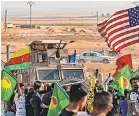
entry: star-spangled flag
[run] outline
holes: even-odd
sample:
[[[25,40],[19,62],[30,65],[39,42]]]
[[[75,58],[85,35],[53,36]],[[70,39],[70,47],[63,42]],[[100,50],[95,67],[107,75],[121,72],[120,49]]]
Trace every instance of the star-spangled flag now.
[[[105,41],[109,44],[107,45],[115,51],[118,52],[122,49],[126,47],[139,42],[139,6],[136,7],[124,10],[118,11],[111,16],[110,19],[107,20],[99,24],[98,23],[99,28],[98,31],[100,32],[101,36],[105,38]]]

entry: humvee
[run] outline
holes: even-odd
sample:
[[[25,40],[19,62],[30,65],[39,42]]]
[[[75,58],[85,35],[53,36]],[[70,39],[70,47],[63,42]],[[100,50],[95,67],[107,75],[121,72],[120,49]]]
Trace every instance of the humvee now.
[[[68,53],[68,49],[64,49],[67,44],[67,42],[60,40],[36,40],[38,41],[34,41],[30,44],[29,45],[31,49],[31,68],[27,70],[17,70],[17,78],[18,80],[22,80],[23,82],[34,83],[34,81],[38,80],[44,83],[52,83],[56,81],[60,81],[59,82],[62,86],[66,86],[71,85],[77,83],[81,83],[85,81],[86,79],[86,73],[85,67],[79,64],[70,64],[69,61]]]

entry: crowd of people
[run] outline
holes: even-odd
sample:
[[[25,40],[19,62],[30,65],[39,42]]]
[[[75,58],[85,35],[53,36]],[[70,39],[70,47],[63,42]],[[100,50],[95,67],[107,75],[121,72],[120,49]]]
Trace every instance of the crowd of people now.
[[[124,95],[120,96],[117,89],[111,86],[111,82],[113,79],[111,74],[110,72],[106,80],[104,81],[102,77],[103,77],[101,73],[100,74],[98,68],[93,75],[96,77],[96,85],[97,85],[94,89],[94,95],[92,107],[93,107],[93,111],[89,111],[87,102],[89,95],[89,90],[86,84],[81,83],[75,84],[72,85],[67,93],[69,94],[69,101],[70,101],[69,105],[65,107],[62,111],[59,112],[58,116],[139,116],[139,85],[137,84],[139,81],[139,75],[138,75],[133,78],[131,78],[130,83],[132,87],[131,91],[125,89],[124,91]],[[43,83],[39,81],[35,81],[33,85],[30,84],[26,84],[17,82],[17,85],[15,90],[10,100],[6,105],[6,109],[5,116],[47,116],[47,115],[49,108],[54,87],[54,83],[51,84],[51,86]],[[104,88],[103,82],[104,82],[108,85],[107,90],[105,89]],[[97,90],[97,87],[101,88]]]

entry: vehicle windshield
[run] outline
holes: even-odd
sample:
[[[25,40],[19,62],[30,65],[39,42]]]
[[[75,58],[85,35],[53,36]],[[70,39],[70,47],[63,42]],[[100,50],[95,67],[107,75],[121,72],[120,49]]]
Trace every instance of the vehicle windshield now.
[[[40,80],[59,80],[59,74],[58,70],[54,69],[51,69],[47,70],[38,70],[38,75]]]
[[[83,70],[81,69],[63,69],[62,72],[63,70],[63,75],[65,79],[73,79],[71,78],[76,79],[84,79],[84,77]]]
[[[97,56],[102,56],[102,54],[101,53],[97,53]]]

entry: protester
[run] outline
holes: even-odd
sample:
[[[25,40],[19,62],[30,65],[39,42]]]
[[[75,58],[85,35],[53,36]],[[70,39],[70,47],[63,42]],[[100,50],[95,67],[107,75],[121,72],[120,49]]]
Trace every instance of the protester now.
[[[132,103],[130,99],[130,90],[127,94],[128,107],[128,109],[127,116],[132,116],[132,112],[133,112],[132,108],[132,104],[130,103]]]
[[[111,111],[111,110],[113,106],[112,101],[113,103],[112,96],[109,92],[101,91],[103,92],[100,92],[96,93],[94,97],[94,101],[93,105],[94,109],[92,113],[91,112],[91,116],[106,116],[109,111]]]
[[[34,93],[34,88],[30,88],[29,91],[29,92],[26,97],[26,116],[34,116],[34,109],[31,104],[30,101]]]
[[[24,92],[25,96],[27,96],[29,92],[30,88],[32,88],[31,85],[31,83],[26,83],[25,89]]]
[[[41,106],[41,95],[39,94],[39,90],[40,92],[42,87],[43,89],[43,85],[40,81],[36,81],[33,86],[34,90],[34,93],[30,101],[31,104],[34,109],[34,116],[40,116],[41,109],[40,104]]]
[[[106,82],[107,85],[111,84],[109,82],[114,79],[113,78],[110,72],[109,74],[105,82]]]
[[[139,76],[138,74],[135,78],[131,78],[130,83],[132,87],[132,90],[130,94],[130,99],[132,103],[133,114],[131,115],[135,116],[139,116],[139,95],[138,90],[137,79]]]
[[[128,99],[127,96],[129,92],[128,92],[128,90],[126,90],[124,91],[124,96],[122,96],[120,98],[119,106],[120,106],[120,112],[119,113],[121,112],[121,116],[127,116],[127,113],[128,113]],[[120,115],[120,114],[119,115]]]
[[[18,83],[17,81],[17,93],[15,95],[14,100],[16,107],[16,116],[26,116],[25,104],[25,100],[24,89],[24,84],[22,83]]]
[[[44,95],[47,91],[47,87],[43,82],[41,85],[41,89],[40,87],[38,94],[39,93],[41,99],[41,101]]]
[[[98,70],[100,69],[96,69],[96,71],[94,73],[95,79],[96,77],[96,82],[100,84],[103,82],[103,73]]]
[[[137,80],[138,90],[139,93],[139,75],[136,76]]]
[[[119,106],[118,101],[120,98],[119,94],[118,93],[118,89],[117,91],[114,87],[110,86],[109,87],[108,91],[112,94],[113,101],[112,105],[113,104],[112,110],[109,112],[108,112],[107,116],[116,116],[118,113]]]
[[[27,116],[40,116],[41,109],[40,104],[41,104],[41,100],[39,92],[41,89],[42,87],[43,89],[43,86],[41,82],[39,81],[35,81],[37,82],[34,82],[33,89],[31,87],[29,91],[30,91],[28,95],[27,94],[26,104],[26,108],[27,114],[26,112]]]
[[[15,116],[15,109],[16,111],[15,107],[14,100],[15,93],[14,92],[10,99],[7,103],[7,113],[6,111],[5,116]]]
[[[8,111],[6,111],[6,103],[3,101],[1,101],[1,116],[9,116],[11,115],[6,113],[8,113]],[[11,116],[16,116],[14,115],[16,114],[12,115]]]
[[[75,84],[71,86],[70,91],[69,97],[70,103],[69,105],[60,112],[59,116],[73,116],[78,115],[76,116],[85,115],[83,116],[87,115],[86,112],[83,112],[83,108],[84,108],[87,102],[87,98],[88,90],[86,86],[80,83],[81,84]]]
[[[95,81],[97,85],[97,88],[100,90],[104,90],[103,79],[103,73],[98,69],[96,69],[94,73],[94,74],[96,81]]]
[[[53,92],[54,87],[54,83],[52,83],[51,87],[51,91],[50,91],[44,95],[41,103],[42,113],[41,111],[41,116],[46,116],[48,112],[51,100],[51,99]]]

